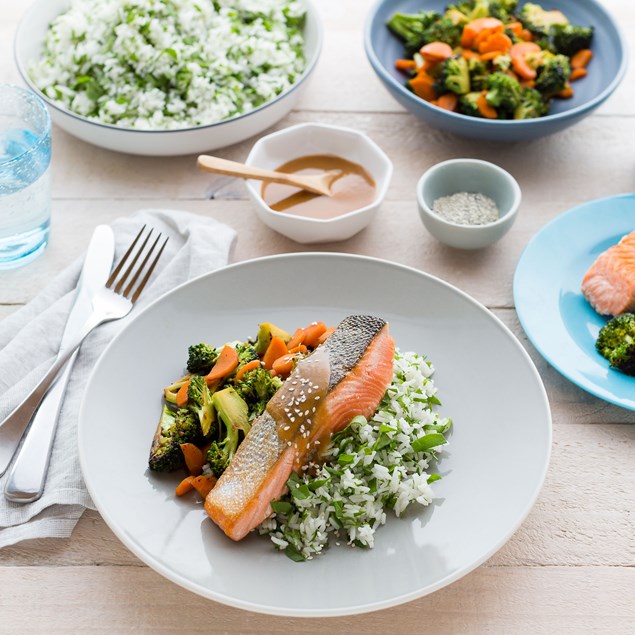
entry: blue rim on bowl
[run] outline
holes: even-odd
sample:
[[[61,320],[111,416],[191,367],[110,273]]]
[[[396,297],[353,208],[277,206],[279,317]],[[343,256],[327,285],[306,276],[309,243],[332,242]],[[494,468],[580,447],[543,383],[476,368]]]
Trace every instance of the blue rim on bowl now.
[[[433,125],[461,135],[494,140],[524,140],[557,132],[577,122],[605,101],[615,90],[623,79],[627,68],[626,42],[619,26],[603,6],[596,0],[565,1],[562,9],[566,15],[568,7],[570,11],[584,11],[600,17],[604,28],[610,31],[610,42],[619,63],[613,78],[599,93],[582,103],[540,118],[528,120],[492,120],[477,118],[437,108],[412,93],[385,65],[377,52],[375,38],[380,29],[388,30],[384,22],[388,16],[400,11],[410,12],[419,9],[438,9],[449,4],[449,0],[438,0],[424,4],[423,0],[378,0],[369,13],[364,28],[364,44],[367,57],[372,67],[393,97],[407,109]]]

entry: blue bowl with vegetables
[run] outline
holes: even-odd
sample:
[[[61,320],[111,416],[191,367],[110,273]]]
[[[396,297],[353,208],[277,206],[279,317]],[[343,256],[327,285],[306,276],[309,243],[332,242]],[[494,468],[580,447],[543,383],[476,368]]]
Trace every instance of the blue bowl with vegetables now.
[[[589,114],[611,95],[623,79],[627,63],[625,40],[613,18],[597,0],[543,0],[540,4],[511,0],[460,0],[450,6],[449,0],[379,0],[368,16],[365,28],[365,49],[371,65],[392,96],[408,110],[431,125],[466,137],[502,141],[529,140],[558,132],[576,123]]]

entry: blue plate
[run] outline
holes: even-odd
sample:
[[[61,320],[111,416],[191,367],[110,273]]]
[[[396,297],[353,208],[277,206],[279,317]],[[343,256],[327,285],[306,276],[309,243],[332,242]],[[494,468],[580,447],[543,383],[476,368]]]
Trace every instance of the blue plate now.
[[[567,100],[554,100],[550,115],[533,120],[490,120],[462,115],[435,107],[415,95],[405,87],[406,77],[394,68],[395,60],[404,56],[403,44],[386,28],[386,23],[394,13],[416,13],[426,9],[442,12],[452,0],[379,0],[368,15],[364,34],[366,54],[373,68],[392,96],[405,108],[431,125],[460,135],[482,139],[507,141],[518,140],[530,140],[560,131],[579,121],[606,100],[614,91],[624,77],[627,61],[625,40],[613,18],[597,0],[550,0],[544,5],[551,9],[558,9],[565,13],[572,24],[594,27],[594,39],[592,45],[594,56],[589,68],[588,76],[576,82],[574,98]]]
[[[581,292],[580,287],[583,276],[599,255],[635,229],[635,195],[631,194],[592,201],[564,213],[548,224],[529,242],[518,263],[513,282],[514,301],[520,322],[533,345],[550,364],[571,381],[588,392],[609,402],[630,410],[635,410],[635,378],[610,368],[607,360],[596,352],[595,343],[599,330],[608,320],[594,311]]]

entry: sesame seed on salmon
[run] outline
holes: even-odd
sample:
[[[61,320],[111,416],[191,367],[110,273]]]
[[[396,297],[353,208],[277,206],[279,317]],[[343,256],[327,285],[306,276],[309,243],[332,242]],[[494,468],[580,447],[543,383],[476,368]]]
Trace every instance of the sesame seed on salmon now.
[[[357,415],[369,417],[375,412],[391,381],[393,372],[394,343],[385,320],[371,316],[349,316],[342,321],[328,339],[309,356],[299,362],[285,383],[268,404],[265,412],[255,420],[228,467],[206,499],[205,508],[211,519],[233,540],[241,540],[271,514],[271,502],[281,496],[292,471],[299,471],[311,461],[319,461],[320,449],[325,449],[332,435],[342,429]]]
[[[611,247],[600,255],[585,274],[582,282],[581,289],[584,295],[595,310],[602,315],[617,315],[621,313],[635,310],[635,230],[622,238],[619,243]]]

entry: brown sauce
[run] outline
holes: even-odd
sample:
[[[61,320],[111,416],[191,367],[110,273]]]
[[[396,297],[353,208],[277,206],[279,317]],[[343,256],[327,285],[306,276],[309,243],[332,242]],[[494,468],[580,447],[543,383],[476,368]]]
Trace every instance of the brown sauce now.
[[[334,170],[342,172],[332,184],[332,196],[325,196],[308,192],[294,187],[272,183],[263,184],[262,196],[266,204],[275,211],[312,218],[323,219],[334,218],[364,207],[372,203],[375,197],[375,181],[365,168],[358,164],[334,155],[308,155],[289,161],[276,169],[282,172],[309,175],[315,175]]]
[[[307,438],[313,430],[313,418],[321,402],[327,395],[330,376],[330,364],[327,351],[321,347],[308,357],[300,361],[290,376],[276,394],[271,399],[266,408],[278,425],[278,436],[281,441],[291,445],[299,434]]]

